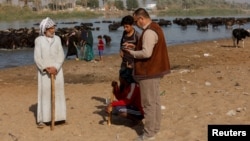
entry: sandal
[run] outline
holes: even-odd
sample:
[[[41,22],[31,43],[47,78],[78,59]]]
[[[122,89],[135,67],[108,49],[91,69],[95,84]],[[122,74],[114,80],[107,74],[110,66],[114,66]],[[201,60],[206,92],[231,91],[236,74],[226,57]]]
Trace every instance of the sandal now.
[[[42,122],[39,122],[37,125],[38,128],[42,128],[46,126],[46,124]]]

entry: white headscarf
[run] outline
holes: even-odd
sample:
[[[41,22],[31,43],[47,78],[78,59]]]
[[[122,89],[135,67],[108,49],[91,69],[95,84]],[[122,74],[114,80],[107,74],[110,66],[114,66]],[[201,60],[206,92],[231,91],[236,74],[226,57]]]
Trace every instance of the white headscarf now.
[[[53,21],[54,20],[52,20],[48,17],[44,19],[43,19],[40,24],[40,35],[44,35],[44,33],[46,29],[56,25]]]

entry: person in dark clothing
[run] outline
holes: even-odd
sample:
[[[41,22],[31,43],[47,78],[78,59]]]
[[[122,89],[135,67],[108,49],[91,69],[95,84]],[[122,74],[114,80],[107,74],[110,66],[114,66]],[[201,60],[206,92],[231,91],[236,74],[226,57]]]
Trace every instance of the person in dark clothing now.
[[[133,16],[129,15],[128,15],[124,17],[123,17],[121,21],[121,26],[123,26],[124,30],[120,43],[120,55],[122,58],[121,66],[120,71],[121,71],[127,68],[127,67],[132,68],[133,68],[134,63],[134,59],[132,55],[131,55],[127,52],[123,51],[124,43],[131,43],[135,45],[136,45],[139,39],[140,35],[140,33],[134,29],[136,28],[133,27],[134,21]],[[132,50],[134,50],[134,48],[129,48]]]
[[[66,59],[70,56],[76,55],[75,56],[77,57],[74,59],[79,60],[78,56],[77,43],[77,38],[75,34],[75,32],[72,32],[69,36],[67,40],[67,44],[68,50],[66,55]]]
[[[84,60],[85,51],[85,47],[87,39],[87,32],[86,27],[83,27],[81,30],[81,38],[80,47],[81,45],[80,50],[80,59],[83,60]]]

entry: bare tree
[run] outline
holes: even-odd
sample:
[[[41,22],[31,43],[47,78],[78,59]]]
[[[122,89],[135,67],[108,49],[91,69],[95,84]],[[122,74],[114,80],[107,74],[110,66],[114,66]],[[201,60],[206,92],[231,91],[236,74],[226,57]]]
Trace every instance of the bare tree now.
[[[41,8],[41,0],[35,0],[35,8],[38,12]]]
[[[87,7],[88,1],[89,0],[85,0],[85,7]]]
[[[7,5],[8,4],[12,4],[12,0],[6,0]]]
[[[24,0],[24,6],[27,7],[28,5],[28,0]]]
[[[57,0],[52,0],[51,4],[52,2],[52,10],[57,10],[58,8]]]

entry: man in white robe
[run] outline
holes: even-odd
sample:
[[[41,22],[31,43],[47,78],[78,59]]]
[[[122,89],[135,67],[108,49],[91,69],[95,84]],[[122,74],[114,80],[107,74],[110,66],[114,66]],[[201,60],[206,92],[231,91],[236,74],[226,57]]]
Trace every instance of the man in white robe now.
[[[62,66],[65,58],[64,51],[61,43],[61,39],[55,34],[55,23],[49,18],[45,18],[40,24],[40,35],[35,39],[34,60],[37,66],[38,70],[38,94],[37,115],[37,119],[38,127],[44,127],[46,122],[51,122],[51,82],[50,75],[54,73],[55,79],[55,121],[66,121],[66,103],[64,91],[64,79]]]

